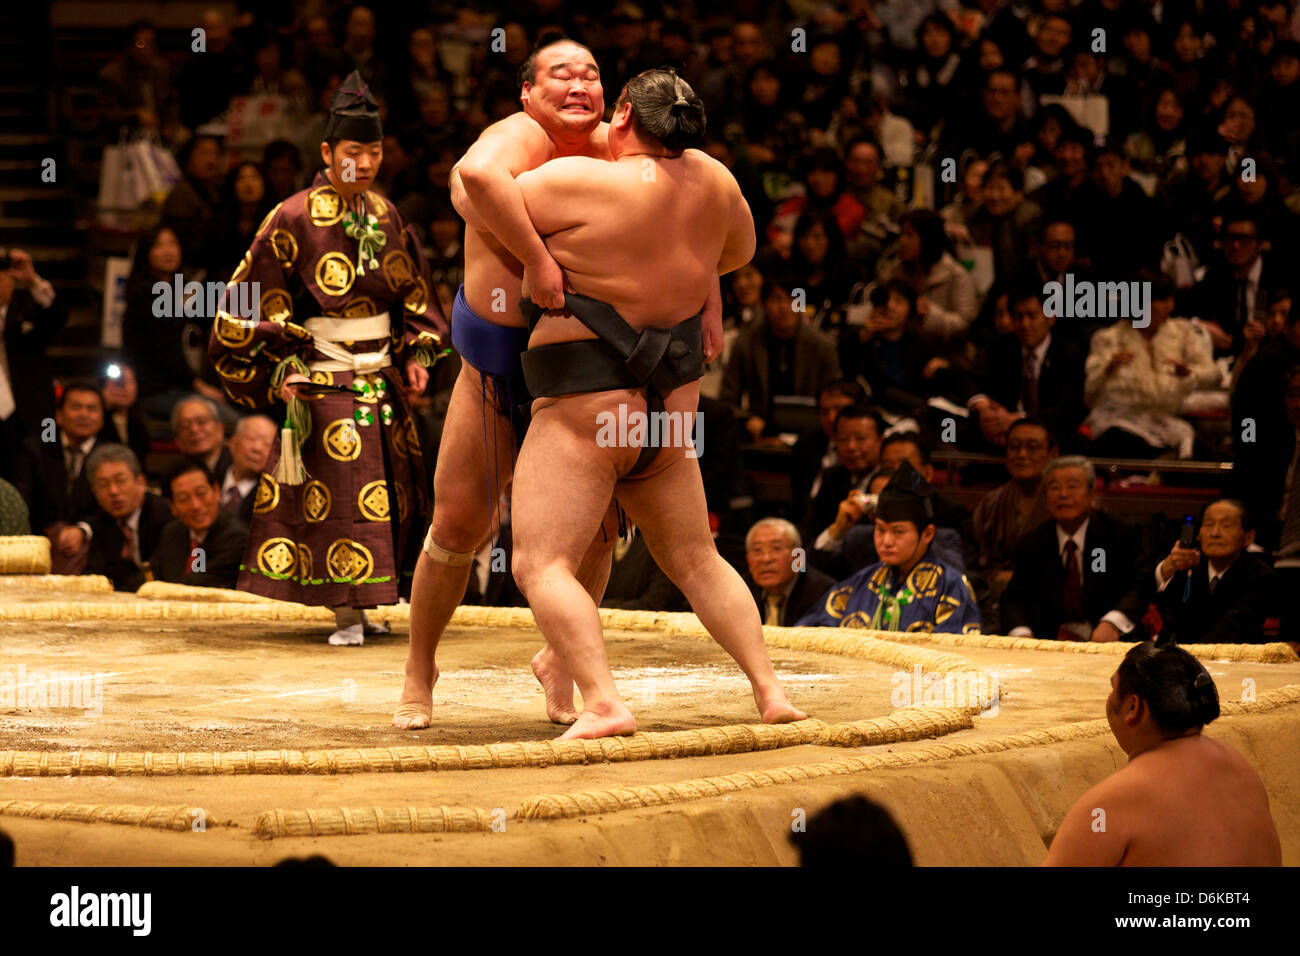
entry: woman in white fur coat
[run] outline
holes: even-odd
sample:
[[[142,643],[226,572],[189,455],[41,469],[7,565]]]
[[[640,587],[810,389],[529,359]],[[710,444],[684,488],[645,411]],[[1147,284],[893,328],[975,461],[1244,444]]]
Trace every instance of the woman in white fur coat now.
[[[1195,390],[1214,387],[1222,377],[1213,359],[1213,347],[1208,334],[1190,319],[1170,318],[1174,304],[1174,288],[1166,276],[1144,269],[1138,280],[1151,282],[1149,325],[1135,329],[1133,319],[1125,319],[1094,334],[1085,368],[1085,401],[1091,411],[1085,423],[1093,436],[1093,457],[1154,458],[1176,451],[1178,458],[1191,458],[1195,431],[1179,413],[1186,396]]]

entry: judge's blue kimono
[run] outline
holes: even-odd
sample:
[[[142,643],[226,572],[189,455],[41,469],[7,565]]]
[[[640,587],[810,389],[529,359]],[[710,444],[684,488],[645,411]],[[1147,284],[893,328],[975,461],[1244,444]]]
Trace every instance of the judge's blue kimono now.
[[[979,633],[981,624],[977,601],[965,576],[950,565],[934,560],[932,551],[928,551],[903,582],[898,582],[896,570],[881,561],[862,569],[833,588],[820,603],[801,618],[796,626],[859,627],[873,630],[954,633]]]

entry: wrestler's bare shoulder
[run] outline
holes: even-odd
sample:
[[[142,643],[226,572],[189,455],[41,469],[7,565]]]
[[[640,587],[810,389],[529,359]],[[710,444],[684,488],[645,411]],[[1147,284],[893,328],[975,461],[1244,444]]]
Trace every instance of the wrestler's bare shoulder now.
[[[601,122],[597,128],[593,131],[586,147],[580,155],[606,161],[613,160],[609,150],[608,139],[609,123]]]
[[[513,175],[534,168],[550,160],[555,154],[555,145],[539,123],[522,111],[497,121],[486,128],[457,164],[479,157],[506,162]]]
[[[580,155],[553,158],[542,167],[529,171],[534,180],[554,180],[588,176],[606,180],[625,175],[628,164],[613,163],[593,157]]]
[[[702,150],[692,148],[683,151],[683,158],[687,159],[695,169],[706,175],[714,176],[719,182],[739,189],[734,177],[726,166]]]

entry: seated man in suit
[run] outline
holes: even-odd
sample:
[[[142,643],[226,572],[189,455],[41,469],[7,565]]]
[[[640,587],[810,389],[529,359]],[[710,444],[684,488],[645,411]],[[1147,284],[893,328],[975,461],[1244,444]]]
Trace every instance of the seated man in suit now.
[[[867,398],[860,384],[850,379],[837,379],[823,388],[818,397],[819,428],[803,433],[792,448],[795,472],[792,477],[792,496],[794,507],[791,514],[792,520],[800,521],[809,501],[818,494],[826,474],[840,464],[834,440],[837,414],[844,408],[854,404],[866,404]]]
[[[97,444],[104,419],[104,403],[98,388],[90,382],[70,382],[63,389],[54,418],[57,429],[54,434],[29,436],[24,440],[15,469],[14,485],[28,505],[31,525],[35,532],[45,534],[50,541],[53,573],[79,574],[86,563],[90,533],[88,521],[96,507],[84,468],[86,460]]]
[[[799,533],[793,524],[781,518],[764,518],[755,523],[746,534],[747,583],[754,595],[765,625],[788,626],[798,619],[821,600],[835,583],[833,578],[807,565],[806,556],[802,553]]]
[[[1205,736],[1202,728],[1220,715],[1219,693],[1208,671],[1194,656],[1178,645],[1141,642],[1129,650],[1113,675],[1104,711],[1114,736],[1130,763],[1083,794],[1062,819],[1043,866],[1280,866],[1283,859],[1278,834],[1269,809],[1269,794],[1249,762],[1234,748]],[[1108,825],[1097,828],[1099,817]]]
[[[175,442],[181,452],[208,469],[220,481],[231,464],[231,457],[224,444],[224,428],[217,403],[210,399],[196,394],[180,400],[172,408],[171,425]]]
[[[1220,253],[1210,263],[1203,277],[1195,286],[1180,293],[1177,314],[1200,317],[1212,340],[1215,356],[1240,355],[1245,347],[1247,330],[1267,299],[1271,288],[1280,284],[1279,265],[1267,253],[1270,237],[1264,234],[1258,217],[1248,209],[1242,207],[1228,208],[1223,215],[1219,233]]]
[[[801,395],[814,399],[825,385],[840,375],[835,345],[827,336],[804,322],[802,313],[795,306],[789,283],[766,278],[763,285],[764,318],[742,331],[734,344],[718,397],[743,416],[745,430],[754,442],[766,434],[773,434],[773,399],[777,396]]]
[[[91,536],[86,573],[106,575],[118,591],[136,591],[146,579],[144,562],[157,545],[163,529],[171,517],[169,508],[162,499],[146,490],[146,479],[137,455],[126,446],[118,444],[100,444],[91,454],[85,466],[92,492],[100,508],[89,521]]]
[[[949,633],[979,632],[980,622],[976,599],[963,574],[934,557],[931,546],[935,536],[934,513],[930,486],[908,461],[903,461],[880,496],[874,523],[875,545],[881,561],[852,575],[830,591],[823,601],[798,620],[798,626],[840,626],[892,631],[935,631]]]
[[[987,584],[988,591],[981,604],[981,617],[989,632],[1000,633],[1000,616],[998,611],[1001,594],[1012,577],[1016,544],[1024,533],[1049,518],[1042,483],[1043,470],[1059,453],[1055,436],[1041,419],[1022,417],[1008,429],[1005,463],[1011,480],[989,492],[977,505],[972,516],[972,525],[978,549],[977,571]]]
[[[1041,416],[1054,429],[1064,450],[1078,445],[1077,430],[1088,412],[1083,401],[1085,355],[1068,336],[1054,334],[1055,317],[1045,314],[1043,284],[1031,281],[1018,283],[1010,292],[1008,304],[1012,312],[1013,332],[994,339],[989,347],[985,373],[968,403],[984,440],[983,450],[999,450],[1005,445],[1007,428],[1024,414]]]
[[[1156,599],[1165,627],[1179,643],[1263,643],[1263,622],[1279,612],[1278,576],[1261,554],[1245,550],[1254,541],[1254,528],[1244,504],[1232,499],[1222,499],[1207,506],[1202,516],[1198,549],[1175,546],[1154,571]]]
[[[1001,600],[1001,625],[1008,635],[1053,639],[1114,641],[1132,632],[1143,611],[1140,584],[1151,572],[1144,573],[1140,537],[1130,525],[1093,508],[1096,473],[1091,463],[1083,456],[1065,456],[1051,461],[1044,470],[1044,485],[1050,519],[1024,535],[1017,545],[1013,575]]]
[[[238,420],[228,444],[231,464],[224,474],[215,475],[221,483],[221,508],[226,514],[236,517],[246,526],[250,523],[258,483],[279,430],[275,422],[265,415],[251,415]]]
[[[138,380],[133,367],[125,362],[114,362],[107,365],[99,381],[105,402],[105,423],[100,436],[100,443],[122,444],[130,448],[142,463],[147,461],[151,448],[151,439],[147,422],[139,402]]]
[[[841,409],[835,418],[834,445],[839,464],[824,472],[820,487],[810,502],[801,529],[802,537],[813,541],[835,521],[842,505],[855,490],[863,490],[869,475],[879,463],[880,449],[886,426],[881,414],[870,405],[854,404]]]
[[[170,472],[164,482],[164,492],[169,502],[174,519],[165,527],[150,560],[155,578],[159,580],[196,586],[234,588],[248,536],[247,526],[221,512],[219,488],[211,472],[196,462],[186,458]]]

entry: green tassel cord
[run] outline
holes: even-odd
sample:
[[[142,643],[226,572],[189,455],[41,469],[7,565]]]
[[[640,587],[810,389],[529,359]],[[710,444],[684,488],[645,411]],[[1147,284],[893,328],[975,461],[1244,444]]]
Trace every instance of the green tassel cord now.
[[[438,360],[450,354],[452,350],[450,347],[442,348],[441,340],[436,336],[428,333],[421,333],[417,339],[410,344],[411,356],[423,367],[427,369],[432,368]]]
[[[868,586],[877,596],[879,601],[871,622],[871,630],[897,631],[901,629],[901,619],[903,610],[914,598],[914,593],[905,586],[896,594],[892,594],[887,584],[879,588]]]
[[[301,450],[311,432],[311,419],[309,405],[302,399],[295,397],[288,402],[284,426],[281,431],[281,453],[273,477],[279,484],[293,486],[302,485],[308,477],[302,461]],[[295,356],[290,356],[277,364],[271,376],[271,386],[275,393],[279,393],[287,376],[295,372],[310,378],[310,370],[303,360]]]
[[[363,206],[361,212],[349,212],[345,218],[345,235],[358,240],[358,251],[357,274],[364,277],[366,264],[372,271],[380,267],[376,256],[386,243],[386,234],[379,228],[377,218],[365,211]]]

